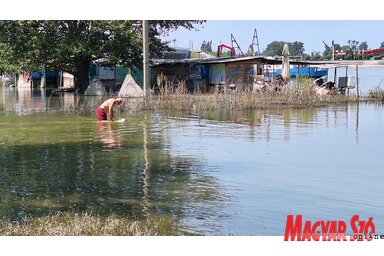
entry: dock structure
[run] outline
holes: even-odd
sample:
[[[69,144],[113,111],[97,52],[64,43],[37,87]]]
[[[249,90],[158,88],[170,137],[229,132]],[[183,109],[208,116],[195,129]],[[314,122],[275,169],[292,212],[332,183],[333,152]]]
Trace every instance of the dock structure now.
[[[343,80],[344,78],[348,79],[348,68],[355,68],[355,73],[356,93],[358,98],[360,96],[359,87],[359,67],[365,67],[378,68],[376,67],[384,68],[384,60],[338,60],[340,61],[334,60],[336,61],[307,61],[301,62],[298,64],[304,63],[308,63],[306,64],[313,67],[324,68],[329,69],[334,68],[334,83],[337,83],[341,81],[345,83],[344,86],[348,87],[348,80]],[[337,72],[339,68],[345,69],[345,77],[339,77],[339,81],[336,80],[337,76]]]

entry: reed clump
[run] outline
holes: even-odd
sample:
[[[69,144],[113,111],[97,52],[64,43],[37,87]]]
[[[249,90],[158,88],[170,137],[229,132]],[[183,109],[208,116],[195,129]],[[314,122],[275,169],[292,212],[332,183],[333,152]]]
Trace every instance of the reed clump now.
[[[376,89],[370,90],[369,91],[367,95],[367,98],[376,102],[384,102],[384,90],[382,88],[378,87],[374,88]]]
[[[318,95],[313,87],[310,83],[301,83],[296,85],[283,87],[281,91],[269,90],[262,93],[256,92],[233,92],[214,94],[189,93],[185,90],[179,91],[175,91],[171,93],[164,93],[157,95],[150,95],[146,100],[142,99],[128,100],[124,107],[127,109],[169,111],[169,110],[190,112],[212,110],[223,109],[223,108],[236,110],[245,109],[258,109],[278,107],[297,107],[320,106],[331,104],[337,104],[351,102],[358,102],[359,100],[355,95]],[[141,104],[137,102],[142,102]]]
[[[120,217],[113,215],[107,217],[103,217],[87,213],[78,214],[72,213],[62,213],[38,218],[27,217],[19,221],[10,222],[6,221],[0,221],[0,235],[7,236],[143,236],[166,235],[175,235],[177,232],[175,225],[171,220],[162,218],[157,219],[137,220],[132,220],[128,218]]]
[[[123,112],[141,111],[145,110],[168,111],[177,111],[190,112],[216,110],[225,108],[234,110],[247,109],[261,109],[279,107],[313,107],[322,106],[330,104],[342,104],[363,101],[383,101],[384,95],[383,90],[379,88],[369,93],[367,97],[358,97],[353,94],[341,95],[343,94],[321,95],[316,93],[312,80],[308,78],[300,78],[295,85],[286,85],[278,90],[272,89],[268,89],[262,92],[251,92],[228,90],[221,93],[204,94],[199,92],[190,92],[187,87],[185,81],[181,80],[176,84],[166,81],[156,90],[156,94],[152,94],[145,98],[126,98],[119,109]],[[64,109],[64,112],[76,112],[80,114],[87,114],[94,112],[98,105],[100,105],[105,98],[84,96],[78,98],[70,108]]]

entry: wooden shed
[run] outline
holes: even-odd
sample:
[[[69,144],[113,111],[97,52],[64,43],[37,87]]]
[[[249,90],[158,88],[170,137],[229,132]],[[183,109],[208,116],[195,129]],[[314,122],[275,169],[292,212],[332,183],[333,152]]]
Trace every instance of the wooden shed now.
[[[175,86],[181,81],[185,81],[189,91],[209,92],[230,90],[251,91],[255,82],[258,77],[262,76],[262,70],[266,64],[271,64],[278,63],[278,61],[258,56],[253,56],[249,57],[225,58],[195,59],[191,59],[172,61],[169,60],[157,63],[151,64],[152,74],[151,83],[156,86],[164,86],[164,81]]]

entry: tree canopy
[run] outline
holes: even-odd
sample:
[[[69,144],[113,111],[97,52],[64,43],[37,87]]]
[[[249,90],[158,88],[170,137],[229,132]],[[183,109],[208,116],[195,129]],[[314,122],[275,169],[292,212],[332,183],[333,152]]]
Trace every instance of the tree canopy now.
[[[267,56],[281,56],[284,44],[288,44],[289,49],[291,57],[292,56],[302,56],[305,50],[304,47],[304,43],[297,41],[293,42],[275,41],[274,41],[269,44],[268,44],[266,50],[265,48],[264,55]]]
[[[7,72],[38,71],[43,64],[47,70],[52,69],[69,71],[75,75],[76,83],[83,92],[88,85],[88,72],[90,63],[94,60],[105,59],[110,65],[123,65],[129,67],[137,67],[142,65],[142,21],[133,20],[34,20],[14,20],[10,21],[0,21],[0,69]],[[182,27],[189,29],[194,29],[196,25],[205,22],[200,20],[150,20],[149,25],[150,54],[152,58],[159,55],[165,50],[170,50],[166,42],[161,41],[160,36]]]
[[[205,52],[212,52],[212,40],[210,41],[205,41],[205,39],[202,43],[201,48],[200,46],[200,50],[204,51]]]

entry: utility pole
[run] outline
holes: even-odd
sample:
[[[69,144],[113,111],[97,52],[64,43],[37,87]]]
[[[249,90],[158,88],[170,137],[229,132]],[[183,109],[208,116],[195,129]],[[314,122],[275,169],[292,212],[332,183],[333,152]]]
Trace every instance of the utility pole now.
[[[148,22],[147,20],[143,20],[143,87],[144,95],[146,98],[149,94],[150,87],[149,68],[149,45],[148,26]]]

